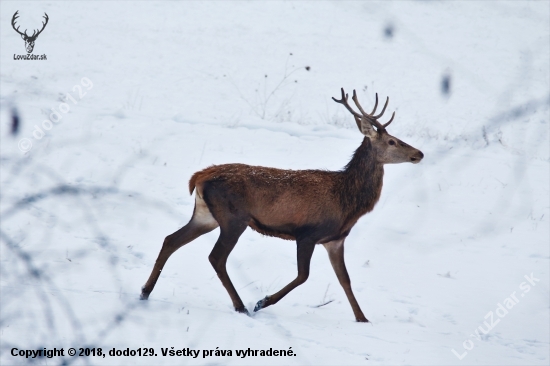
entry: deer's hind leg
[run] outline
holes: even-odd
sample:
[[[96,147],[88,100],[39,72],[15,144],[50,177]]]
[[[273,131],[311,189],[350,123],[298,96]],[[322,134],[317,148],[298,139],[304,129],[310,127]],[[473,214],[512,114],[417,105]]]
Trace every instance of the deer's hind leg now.
[[[246,228],[248,226],[246,222],[241,220],[230,220],[230,221],[220,223],[220,235],[212,251],[209,256],[209,260],[230,297],[232,301],[234,308],[237,312],[248,314],[248,312],[229,277],[226,266],[227,260],[229,255],[235,246],[239,238]]]
[[[176,250],[200,236],[213,230],[219,226],[218,222],[213,217],[203,199],[197,193],[195,201],[195,206],[193,215],[188,224],[165,238],[164,242],[149,278],[143,287],[140,298],[143,300],[147,300],[155,285],[167,260]]]
[[[249,314],[236,290],[227,272],[226,264],[228,257],[236,245],[238,240],[247,227],[250,220],[243,206],[242,197],[234,192],[222,182],[204,182],[202,188],[203,196],[213,216],[220,226],[220,235],[211,252],[208,258],[211,264],[231,299],[235,310],[238,312]]]

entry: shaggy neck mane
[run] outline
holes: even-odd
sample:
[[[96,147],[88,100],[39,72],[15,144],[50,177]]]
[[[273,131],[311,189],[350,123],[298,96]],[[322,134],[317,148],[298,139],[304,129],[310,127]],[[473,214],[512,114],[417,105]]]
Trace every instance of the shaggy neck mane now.
[[[381,192],[383,181],[383,164],[377,162],[370,139],[365,137],[361,145],[355,152],[351,160],[341,172],[342,180],[342,186],[340,192],[340,199],[345,211],[351,213],[350,219],[354,221],[366,213],[371,211],[379,199]]]

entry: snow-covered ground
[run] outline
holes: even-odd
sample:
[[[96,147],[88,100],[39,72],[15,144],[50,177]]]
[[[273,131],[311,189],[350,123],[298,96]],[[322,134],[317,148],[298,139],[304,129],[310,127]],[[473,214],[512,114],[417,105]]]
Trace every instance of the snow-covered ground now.
[[[67,357],[37,360],[40,364],[86,363],[102,365],[121,364],[548,364],[550,348],[550,193],[549,144],[550,116],[550,5],[548,1],[408,2],[130,2],[4,1],[0,2],[1,192],[0,364],[27,364],[29,360],[11,355],[12,349],[100,347],[104,350],[154,348],[158,357]],[[362,140],[348,112],[330,99],[339,96],[340,87],[356,89],[364,106],[372,107],[375,92],[390,97],[389,111],[397,111],[389,132],[425,152],[423,163],[387,166],[381,200],[373,212],[360,219],[346,241],[346,262],[356,296],[371,324],[357,323],[322,247],[314,252],[310,278],[276,305],[248,317],[234,312],[229,298],[207,259],[219,232],[215,229],[171,256],[148,302],[137,300],[165,237],[185,224],[192,214],[194,198],[188,195],[187,182],[192,173],[209,165],[233,162],[293,169],[342,169]],[[228,272],[248,308],[294,279],[296,271],[295,244],[246,231],[228,260]],[[14,55],[25,54],[24,42],[11,27],[11,17],[19,9],[21,28],[37,28],[45,11],[50,21],[36,41],[34,55],[47,54],[47,61],[14,60]],[[290,349],[296,357],[238,357],[235,350]],[[201,350],[198,358],[161,356],[161,348]],[[13,106],[22,117],[18,136],[9,134]],[[232,350],[232,356],[203,356],[202,350]],[[53,107],[63,117],[59,123],[47,124]],[[449,80],[449,93],[444,93],[444,79]]]

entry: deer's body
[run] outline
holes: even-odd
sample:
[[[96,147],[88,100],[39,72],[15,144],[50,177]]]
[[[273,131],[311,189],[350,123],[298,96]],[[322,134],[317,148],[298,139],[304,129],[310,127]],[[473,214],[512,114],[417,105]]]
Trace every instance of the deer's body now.
[[[323,244],[328,252],[331,263],[351,305],[357,321],[367,322],[353,294],[343,255],[344,241],[359,218],[373,209],[381,194],[384,170],[383,165],[389,163],[418,162],[424,157],[420,151],[387,134],[385,127],[376,121],[379,116],[364,113],[357,100],[354,91],[354,100],[363,115],[356,114],[347,103],[347,97],[342,90],[342,103],[353,113],[360,130],[365,136],[362,143],[344,169],[340,171],[306,170],[285,170],[240,164],[229,164],[210,167],[196,173],[190,178],[189,186],[190,194],[195,190],[195,207],[193,216],[187,225],[166,238],[150,277],[142,290],[141,299],[147,299],[154,286],[167,259],[177,249],[205,233],[220,227],[220,236],[211,253],[209,259],[232,300],[236,311],[248,313],[229,278],[225,266],[228,257],[244,230],[249,227],[263,234],[297,242],[298,276],[278,292],[259,301],[254,310],[256,311],[276,303],[293,289],[304,282],[308,277],[311,257],[316,244]]]
[[[380,196],[382,186],[383,166],[372,159],[370,142],[366,137],[350,163],[343,171],[303,170],[285,170],[240,164],[229,164],[210,167],[194,174],[190,181],[190,193],[196,188],[198,195],[203,198],[208,206],[214,205],[218,195],[223,195],[230,210],[242,212],[246,217],[248,226],[262,234],[289,240],[295,240],[306,233],[317,232],[318,240],[320,244],[346,237],[352,227],[361,216],[373,209]]]

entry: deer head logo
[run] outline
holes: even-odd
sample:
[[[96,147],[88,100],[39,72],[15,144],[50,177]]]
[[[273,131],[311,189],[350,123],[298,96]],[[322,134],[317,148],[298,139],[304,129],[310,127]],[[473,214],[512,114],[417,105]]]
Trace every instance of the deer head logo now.
[[[16,20],[19,16],[18,15],[18,11],[12,16],[12,26],[15,31],[20,34],[22,38],[25,42],[25,46],[28,54],[32,53],[34,46],[36,40],[40,33],[43,31],[47,24],[49,19],[47,14],[45,12],[45,22],[42,23],[43,25],[41,30],[34,30],[31,36],[27,35],[27,29],[23,33],[19,31],[19,25],[16,29],[16,23],[15,25]]]

